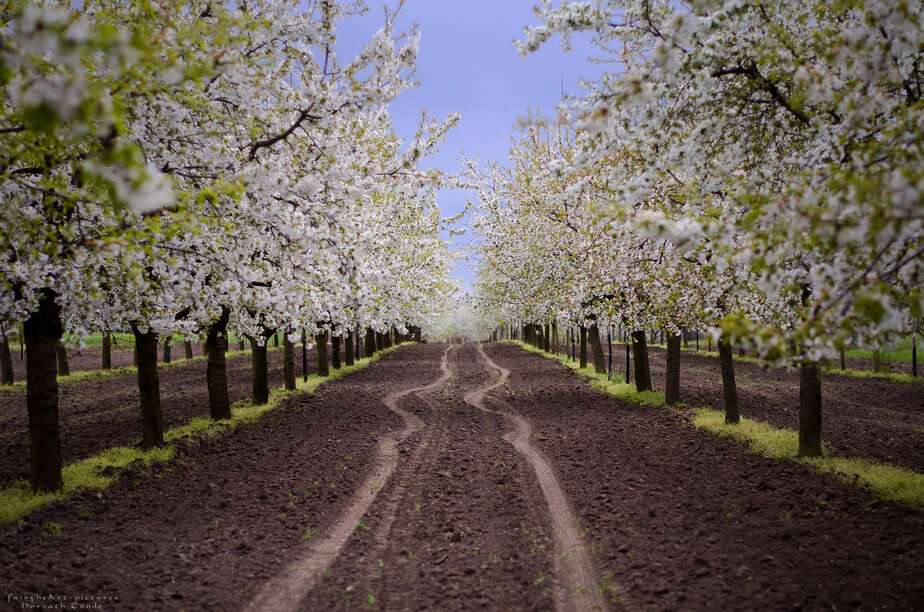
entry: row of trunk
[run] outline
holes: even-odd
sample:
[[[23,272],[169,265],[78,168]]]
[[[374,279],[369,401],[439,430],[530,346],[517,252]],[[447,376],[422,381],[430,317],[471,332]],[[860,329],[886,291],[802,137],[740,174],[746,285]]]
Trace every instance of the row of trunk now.
[[[816,362],[804,362],[800,368],[799,455],[812,457],[821,455],[822,403],[820,369]],[[590,326],[578,326],[578,333],[569,328],[570,344],[570,357],[573,361],[579,359],[579,368],[587,368],[587,349],[590,344],[594,368],[597,373],[612,375],[612,356],[611,335],[607,333],[609,368],[606,363],[598,326],[593,322]],[[740,407],[735,378],[733,349],[728,339],[723,338],[718,342],[719,361],[722,380],[726,424],[740,423]],[[647,334],[643,329],[631,332],[631,357],[630,344],[626,345],[625,383],[630,383],[630,363],[634,362],[634,378],[637,391],[649,391],[653,389],[650,375]],[[493,332],[492,340],[516,339],[521,329],[524,341],[548,352],[559,353],[557,325],[524,324],[521,328],[517,326],[502,326]],[[681,403],[681,361],[682,335],[666,332],[665,401],[669,406]],[[580,347],[579,355],[575,355],[577,343]],[[568,346],[564,352],[568,355]]]

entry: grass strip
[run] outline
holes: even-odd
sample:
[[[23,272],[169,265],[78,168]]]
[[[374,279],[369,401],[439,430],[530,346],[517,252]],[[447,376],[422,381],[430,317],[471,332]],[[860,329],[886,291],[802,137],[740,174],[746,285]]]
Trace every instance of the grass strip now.
[[[705,429],[721,437],[731,439],[746,446],[756,454],[783,460],[790,460],[804,465],[817,472],[834,477],[842,482],[869,489],[877,498],[904,504],[916,510],[924,510],[924,474],[883,463],[861,458],[825,455],[817,459],[798,456],[798,431],[774,427],[769,424],[745,418],[737,425],[725,424],[724,412],[707,408],[693,409],[693,423],[696,428]]]
[[[55,501],[65,501],[81,492],[91,490],[104,490],[115,481],[121,471],[131,463],[138,461],[147,464],[168,462],[175,455],[175,445],[169,444],[165,446],[145,451],[135,447],[113,447],[93,456],[65,466],[62,471],[64,486],[57,492],[39,493],[33,492],[26,481],[20,481],[0,490],[0,528],[4,528]],[[357,360],[355,365],[330,370],[330,377],[321,377],[316,374],[298,378],[296,390],[272,389],[267,405],[254,406],[250,397],[232,404],[232,419],[216,421],[203,417],[197,417],[165,432],[165,442],[175,442],[184,438],[191,439],[210,437],[244,423],[252,422],[266,413],[278,408],[284,401],[293,397],[314,393],[322,384],[342,378],[364,368],[403,345],[399,344],[380,351],[373,356]]]
[[[924,509],[924,474],[868,459],[825,455],[817,459],[798,456],[798,431],[774,427],[766,423],[745,418],[737,425],[726,425],[724,412],[708,408],[692,409],[694,427],[707,430],[720,437],[732,439],[757,454],[777,459],[794,461],[822,474],[833,477],[844,483],[866,489],[879,499],[902,503],[917,511]],[[664,406],[664,395],[660,392],[636,392],[634,385],[608,381],[605,374],[599,374],[591,367],[580,369],[577,362],[571,362],[566,356],[551,354],[523,342],[515,341],[523,349],[558,361],[568,368],[576,371],[595,388],[627,402],[645,406]]]
[[[124,376],[137,374],[137,366],[124,366],[107,370],[83,370],[77,371],[67,376],[59,376],[57,379],[59,386],[63,386],[91,381],[101,381]],[[175,360],[169,363],[159,362],[158,369],[162,370],[186,366],[192,363],[205,361],[207,357],[199,355],[190,359],[183,358]],[[12,385],[0,386],[0,393],[14,393],[26,391],[26,381],[18,381]],[[250,354],[250,349],[244,351],[230,350],[226,352],[226,358],[234,358]],[[268,347],[268,352],[279,350],[282,347]]]

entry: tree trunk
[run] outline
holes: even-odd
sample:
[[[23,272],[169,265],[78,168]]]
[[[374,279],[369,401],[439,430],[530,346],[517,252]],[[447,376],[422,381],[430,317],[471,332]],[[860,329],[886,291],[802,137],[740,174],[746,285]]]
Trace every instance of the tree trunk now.
[[[159,385],[159,377],[157,365],[158,339],[156,333],[149,329],[146,333],[141,333],[135,324],[132,325],[138,357],[137,376],[140,400],[142,441],[140,446],[146,450],[156,446],[162,446],[164,442],[163,421]]]
[[[682,342],[681,335],[675,334],[668,332],[667,337],[666,362],[665,383],[665,400],[667,405],[674,405],[680,402],[681,343]]]
[[[580,358],[579,365],[581,369],[586,368],[587,366],[587,330],[585,326],[580,324]]]
[[[162,359],[164,363],[171,363],[172,353],[172,337],[163,342]]]
[[[558,332],[557,324],[557,320],[552,322],[552,332],[553,344],[552,349],[555,354],[559,354],[560,350]]]
[[[384,334],[376,331],[375,336],[375,342],[376,350],[379,351],[384,350],[385,347],[384,342]]]
[[[239,339],[239,345],[238,349],[241,353],[242,352],[246,350],[245,342],[243,338],[244,337],[240,338]]]
[[[315,335],[316,348],[318,363],[318,376],[325,377],[329,376],[329,370],[327,350],[327,341],[328,331]]]
[[[365,357],[371,357],[375,354],[376,350],[376,343],[375,332],[371,329],[367,329],[365,337]]]
[[[4,334],[0,334],[0,384],[5,385],[12,385],[14,382],[14,375],[8,337]]]
[[[66,347],[62,341],[58,340],[56,343],[56,350],[57,368],[58,376],[69,376],[69,361]]]
[[[102,362],[101,366],[103,370],[111,370],[112,366],[111,355],[111,334],[107,331],[102,334],[102,348],[101,350]]]
[[[191,341],[184,340],[184,355],[187,360],[193,359],[193,347]]]
[[[26,354],[26,366],[27,408],[29,420],[30,446],[30,483],[33,491],[54,491],[63,487],[58,414],[58,396],[56,344],[63,334],[60,318],[60,308],[56,303],[56,293],[49,289],[43,289],[39,300],[38,309],[29,316],[24,325],[24,339],[28,347]]]
[[[635,383],[638,391],[648,391],[652,390],[648,357],[648,352],[646,334],[644,330],[632,332],[632,348],[635,365]]]
[[[718,344],[718,348],[723,390],[723,394],[725,409],[725,424],[736,424],[740,422],[740,411],[734,371],[734,366],[733,351],[730,343],[727,338],[720,338]]]
[[[332,366],[335,370],[341,368],[341,336],[336,335],[332,335],[331,338],[332,362]]]
[[[587,331],[591,348],[594,363],[595,371],[601,374],[606,373],[606,365],[604,353],[602,348],[602,344],[600,339],[598,326],[594,323]]]
[[[846,370],[846,358],[845,351],[842,347],[839,352],[840,356],[840,368],[842,371]]]
[[[806,362],[801,365],[800,372],[800,403],[799,426],[799,456],[816,457],[821,456],[822,406],[821,381],[817,362]]]
[[[912,337],[912,377],[917,378],[918,374],[917,361],[916,332]]]
[[[630,344],[626,336],[625,350],[625,354],[626,358],[625,361],[626,365],[625,370],[625,380],[626,384],[630,384],[631,370],[631,351]]]
[[[277,348],[279,347],[279,334],[277,333],[273,335],[273,337],[274,347]]]
[[[881,357],[881,349],[876,349],[873,353],[873,372],[877,373],[881,372],[882,368]]]
[[[284,385],[286,390],[296,390],[295,356],[294,349],[294,344],[289,340],[288,333],[284,333],[283,341],[284,353]]]
[[[221,314],[218,320],[209,326],[206,339],[207,353],[207,384],[209,395],[209,401],[210,417],[214,420],[231,419],[231,411],[227,385],[226,354],[228,343],[228,337],[226,333],[226,328],[231,309],[223,306]]]
[[[354,350],[353,335],[347,331],[344,336],[345,361],[345,365],[349,366],[353,366],[355,362],[354,355]]]
[[[268,337],[264,338],[264,342],[262,345],[254,338],[250,336],[252,363],[252,403],[256,406],[267,404],[269,399],[269,391],[267,350]]]

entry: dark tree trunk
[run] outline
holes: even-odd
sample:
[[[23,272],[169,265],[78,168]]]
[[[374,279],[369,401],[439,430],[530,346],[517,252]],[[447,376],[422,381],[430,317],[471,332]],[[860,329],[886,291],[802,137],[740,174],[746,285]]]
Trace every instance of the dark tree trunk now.
[[[882,371],[881,354],[880,348],[873,351],[873,372],[878,373]]]
[[[331,338],[332,367],[335,369],[341,369],[341,336],[336,335],[332,335]]]
[[[4,334],[0,334],[0,384],[5,385],[12,385],[14,381],[13,369],[8,337]]]
[[[552,326],[552,339],[553,345],[552,349],[555,354],[559,354],[560,350],[558,334],[557,321],[553,321]]]
[[[587,329],[582,325],[580,325],[580,357],[579,365],[581,369],[586,368],[587,366]]]
[[[329,368],[327,350],[327,341],[328,331],[315,335],[316,348],[318,363],[318,376],[325,377],[329,376]]]
[[[667,405],[674,405],[680,402],[680,384],[681,362],[681,335],[679,335],[668,332],[667,337],[666,362],[665,383],[665,400]]]
[[[846,370],[846,358],[845,351],[842,347],[839,352],[840,360],[840,368],[842,371]]]
[[[652,390],[649,365],[647,341],[645,330],[632,332],[632,348],[635,365],[635,383],[638,391],[648,391]]]
[[[817,362],[806,362],[801,365],[800,372],[800,403],[799,426],[799,456],[817,457],[822,455],[821,441],[822,423],[822,404],[821,381]]]
[[[595,371],[601,374],[606,373],[606,365],[604,353],[602,348],[602,344],[600,339],[598,326],[594,323],[587,331],[591,348],[594,363]]]
[[[625,381],[628,385],[631,381],[631,351],[630,344],[626,336],[625,353],[626,358],[625,361],[626,365],[625,370]]]
[[[141,333],[135,324],[132,325],[138,357],[137,376],[140,400],[142,438],[141,447],[147,449],[164,444],[163,421],[159,385],[159,377],[157,365],[158,339],[156,333],[149,329],[146,333]]]
[[[294,348],[294,344],[289,340],[288,333],[285,333],[283,337],[284,357],[284,385],[286,390],[296,390],[296,385],[295,357]]]
[[[56,344],[63,334],[60,318],[60,309],[56,302],[56,293],[49,289],[43,289],[37,309],[24,323],[24,339],[28,347],[26,354],[26,378],[30,441],[30,483],[33,491],[54,491],[63,487],[58,414],[58,397]]]
[[[268,404],[269,397],[268,364],[267,353],[267,349],[268,337],[263,339],[264,343],[262,345],[253,337],[249,338],[251,343],[252,365],[252,402],[255,406]]]
[[[277,333],[273,335],[273,337],[274,347],[277,348],[279,347],[279,334]]]
[[[228,343],[228,337],[226,333],[226,328],[230,313],[230,309],[223,306],[220,318],[208,328],[206,340],[207,352],[207,384],[209,395],[209,401],[210,415],[213,420],[229,419],[232,417],[227,385],[226,354]]]
[[[138,364],[138,349],[137,345],[133,342],[133,366],[137,368]]]
[[[171,363],[172,355],[172,338],[163,341],[162,358],[163,363]]]
[[[384,343],[384,333],[375,332],[375,342],[376,350],[379,351],[383,350],[385,348]]]
[[[111,334],[107,331],[102,334],[102,347],[101,351],[102,361],[102,370],[111,370],[112,366],[111,355]]]
[[[718,344],[718,348],[723,390],[723,394],[725,409],[725,424],[736,424],[740,422],[740,411],[734,371],[734,367],[733,350],[730,343],[727,338],[720,338]]]
[[[56,343],[56,350],[57,368],[58,376],[69,376],[69,361],[66,347],[62,341],[58,340]]]
[[[349,366],[353,366],[355,362],[354,355],[354,350],[353,335],[348,332],[344,334],[345,365]]]
[[[376,350],[376,335],[374,331],[370,329],[367,329],[365,337],[365,357],[371,357],[375,354]]]
[[[184,341],[184,354],[186,359],[193,359],[193,347],[191,341],[186,340],[188,341]]]
[[[917,378],[918,374],[917,361],[916,332],[912,337],[912,377]]]
[[[239,338],[239,351],[242,352],[246,350],[245,342],[243,338]]]

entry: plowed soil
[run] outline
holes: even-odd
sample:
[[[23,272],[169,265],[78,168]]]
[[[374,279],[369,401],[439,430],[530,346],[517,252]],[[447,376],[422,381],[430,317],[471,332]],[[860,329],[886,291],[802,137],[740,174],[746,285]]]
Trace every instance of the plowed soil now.
[[[766,459],[690,426],[684,415],[665,408],[639,408],[598,393],[557,363],[507,344],[465,345],[408,345],[359,372],[321,387],[314,395],[295,398],[255,422],[179,448],[176,460],[149,468],[130,468],[109,489],[54,505],[0,532],[0,567],[4,567],[2,609],[22,609],[23,598],[40,596],[66,603],[94,596],[101,610],[259,610],[268,588],[286,583],[297,566],[337,532],[345,534],[334,559],[321,565],[309,591],[274,609],[320,610],[391,609],[581,610],[590,608],[675,610],[920,609],[924,603],[923,515],[789,464]],[[368,485],[387,462],[395,462],[382,487]],[[563,549],[562,518],[575,528],[570,550]],[[574,581],[575,562],[577,555],[587,558],[586,578]],[[352,519],[359,498],[368,501],[359,520]],[[249,389],[249,371],[240,374]]]
[[[699,610],[736,609],[769,610],[920,609],[924,601],[924,557],[918,553],[924,539],[922,515],[900,506],[874,501],[866,494],[811,473],[797,466],[753,455],[733,443],[693,429],[683,417],[665,408],[636,407],[597,393],[555,362],[508,344],[490,345],[487,352],[498,364],[511,370],[505,401],[531,422],[541,449],[552,461],[592,544],[597,573],[607,583],[613,605],[656,609]]]
[[[831,373],[822,376],[823,416],[823,439],[826,450],[833,455],[864,457],[907,468],[919,472],[924,472],[924,384],[898,384],[882,378],[861,378]],[[794,370],[762,368],[757,364],[735,361],[735,373],[742,416],[766,422],[780,428],[798,429],[799,391],[799,372]],[[681,401],[692,407],[708,407],[724,411],[721,376],[717,358],[683,350],[681,358]],[[652,347],[649,355],[652,383],[655,389],[664,391],[666,350]],[[622,382],[625,378],[625,344],[613,344],[613,375]]]
[[[63,461],[68,463],[91,456],[107,448],[135,444],[141,439],[141,423],[137,377],[132,374],[104,380],[89,380],[59,386],[59,417]],[[205,360],[198,360],[159,369],[163,420],[165,429],[179,425],[192,418],[209,414]],[[29,438],[25,391],[0,393],[0,487],[16,479],[29,479]],[[252,389],[252,362],[249,354],[227,359],[229,399],[233,402],[250,396]],[[268,354],[270,388],[283,385],[283,350],[272,350]],[[308,359],[309,372],[317,372],[316,360]]]

